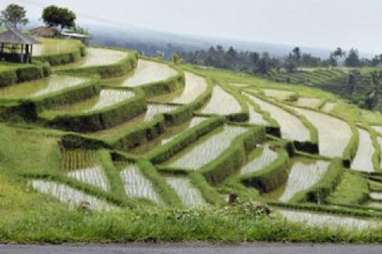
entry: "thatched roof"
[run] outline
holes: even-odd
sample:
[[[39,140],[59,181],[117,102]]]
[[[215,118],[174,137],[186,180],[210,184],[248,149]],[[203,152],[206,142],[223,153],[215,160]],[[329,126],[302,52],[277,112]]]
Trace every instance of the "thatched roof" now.
[[[30,30],[31,34],[35,36],[42,37],[54,37],[60,34],[60,33],[56,28],[52,27],[47,27],[41,26]]]
[[[14,28],[8,28],[8,30],[2,33],[0,33],[0,43],[22,44],[33,44],[40,43],[32,37],[29,36],[22,33],[18,30]]]

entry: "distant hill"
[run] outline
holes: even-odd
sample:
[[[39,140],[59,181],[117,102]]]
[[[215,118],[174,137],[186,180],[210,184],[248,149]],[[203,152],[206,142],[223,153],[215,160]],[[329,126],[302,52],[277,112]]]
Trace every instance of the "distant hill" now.
[[[206,49],[213,45],[221,45],[226,48],[232,46],[239,50],[262,52],[266,51],[275,56],[286,56],[296,45],[277,44],[273,43],[243,41],[228,39],[223,39],[211,37],[204,37],[163,32],[139,28],[132,26],[126,26],[123,28],[115,26],[101,25],[89,25],[88,28],[93,36],[92,43],[113,46],[136,48],[148,55],[152,55],[163,52],[166,56],[179,49],[187,51],[191,50]],[[323,58],[328,57],[330,53],[330,49],[313,48],[301,46],[302,51]]]

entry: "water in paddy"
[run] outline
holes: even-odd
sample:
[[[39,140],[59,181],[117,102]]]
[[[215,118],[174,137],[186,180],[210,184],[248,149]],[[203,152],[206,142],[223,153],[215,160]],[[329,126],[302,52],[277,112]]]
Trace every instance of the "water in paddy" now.
[[[373,129],[380,134],[382,134],[382,126],[372,126]]]
[[[105,191],[109,191],[109,184],[103,168],[99,162],[96,157],[96,152],[91,150],[84,150],[77,149],[73,150],[64,150],[62,153],[63,170],[68,171],[66,175],[84,183],[92,185],[101,189]]]
[[[74,113],[88,113],[107,108],[116,104],[120,103],[133,97],[135,94],[134,92],[126,90],[103,89],[98,96],[93,97],[89,99],[76,103],[62,106],[57,109],[57,114]]]
[[[345,122],[339,119],[326,114],[304,109],[298,108],[292,108],[299,113],[306,117],[308,121],[310,121],[318,131],[319,139],[319,146],[320,154],[325,156],[332,157],[342,157],[345,150],[350,141],[353,134],[351,129],[349,125]]]
[[[205,107],[204,106],[200,112],[200,113],[205,114],[214,114],[227,115],[231,114],[240,113],[242,110],[240,105],[238,101],[234,97],[219,86],[215,85],[213,89],[212,95],[211,98]]]
[[[78,63],[66,65],[62,68],[83,68],[95,66],[100,66],[111,65],[119,62],[124,59],[128,56],[128,52],[116,50],[100,48],[87,48],[87,55],[80,61]]]
[[[370,193],[369,194],[370,198],[374,199],[375,200],[382,201],[382,192],[372,192]]]
[[[335,109],[336,103],[331,102],[327,102],[321,109],[322,111],[328,113],[332,111],[333,111],[334,107]]]
[[[173,158],[169,161],[165,163],[168,167],[180,168],[188,170],[196,170],[207,164],[213,160],[217,158],[228,148],[237,137],[247,131],[248,129],[243,127],[231,126],[225,126],[215,131],[210,135],[206,136],[193,145],[179,153]]]
[[[283,101],[289,100],[295,96],[296,96],[296,93],[294,92],[284,90],[270,89],[264,89],[262,90],[267,97],[271,97],[278,100]]]
[[[281,129],[281,133],[283,138],[295,141],[310,141],[310,132],[297,117],[284,110],[277,106],[273,104],[260,99],[256,97],[251,95],[246,95],[264,111],[269,113],[273,119],[277,121]]]
[[[190,180],[188,178],[184,177],[165,177],[165,178],[167,182],[175,191],[179,197],[182,202],[183,206],[187,208],[193,208],[202,207],[207,205],[199,190],[191,184]]]
[[[191,103],[194,101],[201,95],[205,92],[208,86],[208,84],[205,78],[199,76],[189,72],[185,72],[185,87],[181,95],[171,100],[172,103],[177,103],[186,104]]]
[[[163,205],[163,201],[156,191],[151,181],[148,180],[141,172],[136,165],[132,164],[127,164],[122,167],[120,174],[125,190],[126,194],[130,197],[135,198],[144,198],[150,200],[159,205]]]
[[[150,83],[166,80],[177,75],[177,72],[172,68],[165,64],[159,63],[152,61],[145,60],[139,59],[137,66],[133,73],[126,78],[120,80],[117,85],[125,87],[136,87]]]
[[[51,195],[56,198],[60,201],[68,204],[71,208],[79,206],[86,204],[90,209],[95,210],[108,211],[116,208],[116,207],[102,200],[66,185],[59,183],[54,182],[45,180],[31,180],[30,182],[33,188],[37,191],[42,193]]]
[[[36,81],[17,84],[10,86],[0,88],[0,98],[34,98],[47,95],[58,92],[65,89],[72,87],[79,86],[88,80],[85,78],[74,77],[62,75],[53,75],[48,78]]]
[[[374,170],[372,159],[374,152],[374,148],[370,134],[366,130],[359,128],[358,127],[359,137],[359,143],[357,151],[351,165],[351,168],[359,171],[368,172],[373,172]]]
[[[321,100],[316,98],[309,98],[301,97],[297,99],[296,105],[303,107],[305,107],[317,109],[321,104]]]
[[[187,122],[177,126],[169,128],[166,129],[165,133],[151,141],[143,145],[130,150],[129,149],[129,153],[140,154],[145,153],[161,145],[163,145],[169,142],[183,133],[192,128],[209,119],[210,118],[202,117],[194,117],[189,121]]]
[[[269,195],[269,197],[279,200],[283,202],[288,202],[292,198],[299,192],[307,190],[316,184],[322,177],[328,169],[330,163],[327,161],[308,161],[296,160],[291,167],[287,181],[284,186]]]
[[[249,161],[245,166],[241,168],[240,174],[243,175],[250,174],[258,171],[265,168],[266,167],[276,160],[278,156],[278,154],[270,148],[268,144],[267,144],[263,147],[257,149],[253,152],[258,154],[253,155],[254,159]],[[249,157],[251,158],[251,154]]]
[[[249,112],[249,123],[258,125],[262,125],[264,126],[269,125],[269,124],[260,113],[255,110],[255,107],[250,104],[248,104]]]
[[[299,223],[310,226],[325,228],[325,227],[337,229],[340,228],[361,229],[376,228],[380,226],[380,222],[370,219],[364,219],[352,217],[321,213],[314,212],[310,211],[302,211],[282,209],[276,209],[287,221]]]

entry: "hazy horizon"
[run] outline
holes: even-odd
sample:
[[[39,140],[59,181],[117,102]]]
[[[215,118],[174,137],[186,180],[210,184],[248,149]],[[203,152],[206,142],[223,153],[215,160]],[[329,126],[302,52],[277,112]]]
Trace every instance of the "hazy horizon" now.
[[[79,24],[107,24],[121,27],[128,25],[158,31],[205,37],[213,37],[237,40],[269,43],[331,49],[340,46],[346,49],[354,47],[361,51],[375,54],[382,53],[382,36],[377,33],[377,28],[382,26],[382,21],[379,17],[379,10],[382,10],[382,2],[374,0],[359,1],[351,0],[308,0],[304,1],[294,0],[285,0],[281,1],[273,0],[264,1],[254,0],[239,0],[232,4],[227,1],[210,0],[206,1],[165,0],[159,1],[149,0],[131,1],[113,0],[98,2],[87,0],[53,0],[49,1],[25,0],[1,0],[0,9],[11,3],[17,3],[26,7],[29,19],[38,19],[43,8],[51,4],[68,7],[77,13]]]

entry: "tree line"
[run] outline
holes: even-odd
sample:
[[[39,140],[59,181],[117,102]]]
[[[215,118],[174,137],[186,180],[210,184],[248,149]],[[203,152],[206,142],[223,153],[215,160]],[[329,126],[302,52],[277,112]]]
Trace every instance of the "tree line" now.
[[[184,51],[178,52],[178,55],[187,63],[209,66],[247,72],[252,73],[267,74],[270,70],[274,69],[278,70],[283,69],[288,72],[292,73],[297,71],[300,68],[341,66],[352,67],[377,66],[382,64],[382,54],[378,55],[371,59],[361,58],[357,49],[350,49],[348,53],[340,48],[336,48],[330,55],[328,58],[324,59],[312,55],[308,53],[304,53],[299,47],[295,47],[286,57],[273,57],[267,52],[262,53],[247,51],[239,51],[232,47],[226,49],[222,46],[218,45],[210,47],[208,50]]]

